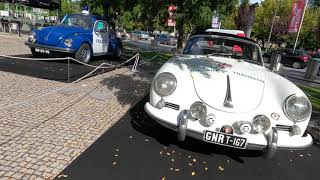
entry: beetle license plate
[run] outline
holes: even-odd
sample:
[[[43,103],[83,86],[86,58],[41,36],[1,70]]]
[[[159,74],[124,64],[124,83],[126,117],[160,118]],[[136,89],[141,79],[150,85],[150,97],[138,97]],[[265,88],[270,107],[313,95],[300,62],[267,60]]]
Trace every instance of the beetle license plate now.
[[[204,135],[203,137],[204,141],[221,145],[238,148],[243,149],[245,149],[247,143],[247,139],[245,138],[240,137],[227,134],[218,132],[206,131],[204,131]]]
[[[35,48],[35,51],[39,53],[48,54],[50,54],[50,51],[45,49]]]

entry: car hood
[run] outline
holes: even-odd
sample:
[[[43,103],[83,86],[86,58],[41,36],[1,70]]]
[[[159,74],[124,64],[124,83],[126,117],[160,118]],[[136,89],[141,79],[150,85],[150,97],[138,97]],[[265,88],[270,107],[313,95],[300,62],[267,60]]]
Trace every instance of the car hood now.
[[[76,33],[86,33],[90,31],[83,28],[74,26],[52,26],[50,27],[46,27],[41,29],[36,32],[37,37],[37,42],[41,44],[50,45],[58,45],[62,39],[64,39]]]
[[[266,78],[266,70],[264,67],[235,59],[222,57],[214,57],[198,56],[184,60],[184,62],[187,66],[194,84],[195,91],[200,99],[209,106],[215,109],[227,112],[248,112],[253,110],[258,107],[261,102],[263,95]],[[229,105],[233,105],[231,107],[227,105],[227,100],[229,100]]]

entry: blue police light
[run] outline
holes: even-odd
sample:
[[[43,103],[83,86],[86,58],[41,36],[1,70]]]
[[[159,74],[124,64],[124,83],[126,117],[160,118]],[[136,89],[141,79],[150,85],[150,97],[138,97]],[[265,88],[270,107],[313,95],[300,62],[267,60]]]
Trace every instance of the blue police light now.
[[[85,14],[89,14],[89,7],[86,5],[82,7],[82,13]]]

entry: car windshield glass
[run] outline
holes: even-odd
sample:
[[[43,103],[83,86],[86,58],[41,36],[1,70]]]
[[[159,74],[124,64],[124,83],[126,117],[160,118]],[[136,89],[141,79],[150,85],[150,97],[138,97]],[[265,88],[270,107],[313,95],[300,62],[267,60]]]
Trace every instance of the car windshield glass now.
[[[76,26],[81,27],[87,29],[91,29],[93,24],[92,19],[90,16],[77,14],[75,15],[69,15],[65,17],[61,23],[62,25],[69,26]]]
[[[142,30],[141,34],[148,35],[148,33],[143,31]]]
[[[209,36],[200,36],[192,37],[188,42],[184,50],[183,54],[202,55],[223,56],[246,61],[257,64],[261,64],[260,47],[255,43],[248,41],[236,38],[220,36],[207,35]]]

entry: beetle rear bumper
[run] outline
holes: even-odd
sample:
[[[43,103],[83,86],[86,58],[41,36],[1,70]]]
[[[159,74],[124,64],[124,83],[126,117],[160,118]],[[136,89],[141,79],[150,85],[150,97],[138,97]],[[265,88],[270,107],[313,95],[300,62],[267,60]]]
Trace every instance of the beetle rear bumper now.
[[[303,149],[311,146],[313,142],[312,137],[308,134],[304,137],[294,136],[290,137],[288,132],[278,132],[276,128],[273,127],[271,131],[263,137],[261,142],[254,142],[249,138],[247,139],[248,143],[245,149],[264,150],[266,157],[272,157],[277,150],[278,149]],[[198,132],[194,130],[187,127],[188,121],[186,114],[188,110],[181,111],[179,115],[174,117],[174,116],[164,112],[154,107],[148,102],[145,105],[145,111],[154,119],[160,124],[168,128],[178,132],[178,140],[184,140],[185,136],[189,136],[203,141],[203,131]],[[263,134],[257,134],[256,136],[263,136]]]
[[[29,42],[25,42],[25,45],[29,46],[31,48],[38,48],[45,49],[51,51],[57,52],[70,53],[75,53],[76,51],[76,50],[69,48],[64,48],[52,46],[37,44],[36,44]]]

